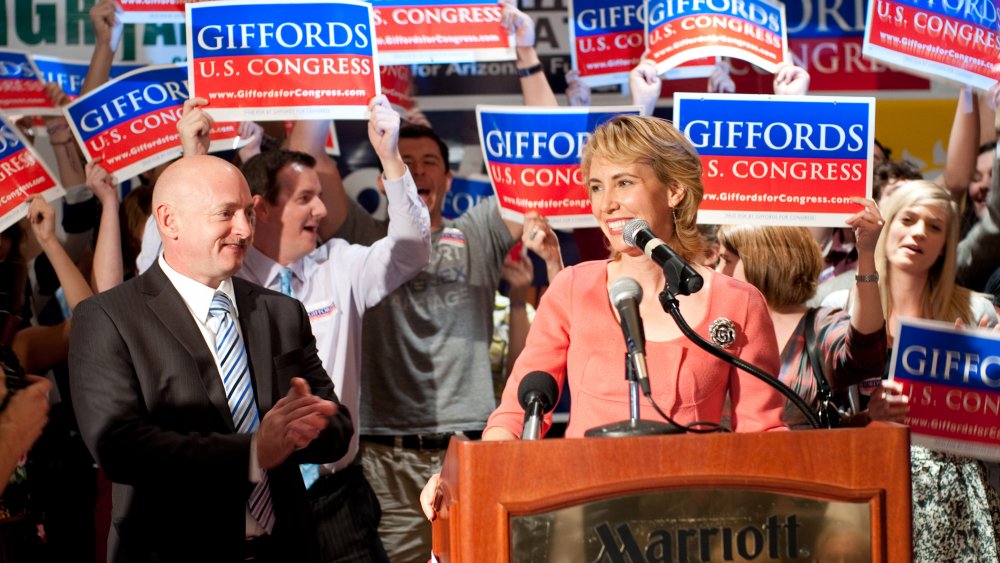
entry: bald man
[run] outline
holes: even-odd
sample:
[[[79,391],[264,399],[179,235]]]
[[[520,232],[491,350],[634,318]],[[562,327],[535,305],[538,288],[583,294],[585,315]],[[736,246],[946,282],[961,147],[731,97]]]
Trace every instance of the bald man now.
[[[253,201],[240,170],[214,156],[182,158],[162,172],[154,194],[153,211],[165,251],[147,273],[81,303],[75,311],[70,344],[70,382],[79,425],[86,444],[114,484],[113,525],[109,546],[113,561],[317,561],[318,552],[311,526],[305,524],[309,510],[297,464],[333,462],[345,453],[353,430],[349,414],[339,401],[319,359],[307,316],[299,301],[232,277],[242,264],[254,232]]]

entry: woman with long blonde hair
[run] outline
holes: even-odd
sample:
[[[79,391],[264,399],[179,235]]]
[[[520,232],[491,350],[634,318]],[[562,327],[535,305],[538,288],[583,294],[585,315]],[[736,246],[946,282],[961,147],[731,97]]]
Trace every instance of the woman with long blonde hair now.
[[[918,180],[904,184],[884,202],[882,211],[886,224],[876,247],[876,266],[880,279],[879,286],[891,344],[895,335],[897,317],[909,317],[975,325],[982,322],[996,324],[997,317],[991,302],[955,283],[955,257],[959,234],[959,215],[948,191],[930,182]],[[933,451],[912,444],[911,448],[913,511],[913,544],[914,562],[964,561],[1000,561],[1000,499],[989,483],[983,461]],[[871,420],[903,422],[909,410],[909,401],[898,382],[882,382],[871,394],[868,410]],[[846,292],[837,292],[828,297],[824,304],[844,304],[847,300]]]

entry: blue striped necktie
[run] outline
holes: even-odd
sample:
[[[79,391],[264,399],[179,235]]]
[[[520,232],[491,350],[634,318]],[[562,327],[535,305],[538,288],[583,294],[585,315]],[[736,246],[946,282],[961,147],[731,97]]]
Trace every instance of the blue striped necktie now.
[[[215,353],[221,368],[221,376],[231,414],[237,431],[241,433],[252,433],[259,427],[259,417],[248,367],[247,353],[242,339],[235,325],[231,301],[225,293],[217,291],[210,306],[208,326],[215,334]],[[266,471],[263,471],[261,480],[256,485],[248,501],[250,513],[269,534],[273,530],[274,516],[269,490]]]
[[[309,489],[319,477],[319,469],[318,465],[312,464],[301,464],[299,467],[301,472],[305,488]],[[283,267],[279,273],[280,291],[283,294],[294,298],[294,293],[292,285],[292,277],[293,273],[290,267]]]

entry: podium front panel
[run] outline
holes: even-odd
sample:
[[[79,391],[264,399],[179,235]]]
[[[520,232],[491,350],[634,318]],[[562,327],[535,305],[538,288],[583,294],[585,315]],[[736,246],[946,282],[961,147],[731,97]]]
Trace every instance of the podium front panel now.
[[[514,563],[617,561],[835,561],[846,563],[867,563],[872,561],[871,514],[873,507],[869,502],[841,502],[746,489],[689,488],[614,497],[547,512],[510,516],[510,561]]]

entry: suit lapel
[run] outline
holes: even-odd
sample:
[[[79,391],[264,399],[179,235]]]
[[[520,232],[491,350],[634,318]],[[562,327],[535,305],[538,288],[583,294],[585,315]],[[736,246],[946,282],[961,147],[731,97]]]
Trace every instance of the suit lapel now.
[[[209,400],[216,408],[231,431],[236,432],[235,427],[215,360],[189,310],[179,293],[155,262],[142,277],[144,297],[147,305],[191,356],[198,366],[199,377]]]
[[[274,378],[272,345],[270,332],[271,328],[267,307],[253,285],[237,278],[233,279],[239,313],[240,325],[250,359],[250,369],[255,385],[255,394],[261,418],[273,406]]]

